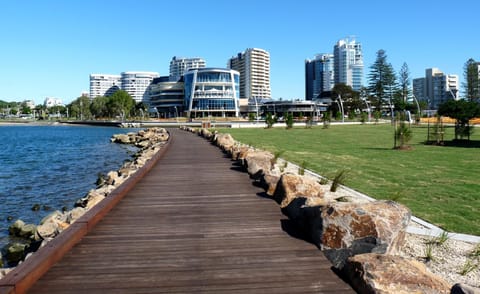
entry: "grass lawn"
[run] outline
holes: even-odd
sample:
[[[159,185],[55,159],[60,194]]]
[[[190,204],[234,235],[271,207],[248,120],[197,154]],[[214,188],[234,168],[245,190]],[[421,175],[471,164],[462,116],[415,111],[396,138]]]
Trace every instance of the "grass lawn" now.
[[[415,216],[422,218],[452,232],[480,235],[480,146],[480,128],[476,129],[471,139],[477,141],[476,148],[435,146],[423,144],[427,136],[427,126],[413,127],[413,137],[410,143],[414,150],[406,151],[393,150],[393,126],[388,125],[331,125],[327,130],[321,127],[285,129],[286,128],[262,129],[225,129],[221,131],[231,133],[236,140],[270,151],[283,151],[282,158],[298,164],[305,162],[307,168],[331,179],[340,169],[350,169],[346,185],[377,199],[393,199],[408,206]],[[446,129],[445,140],[453,139],[453,129]]]

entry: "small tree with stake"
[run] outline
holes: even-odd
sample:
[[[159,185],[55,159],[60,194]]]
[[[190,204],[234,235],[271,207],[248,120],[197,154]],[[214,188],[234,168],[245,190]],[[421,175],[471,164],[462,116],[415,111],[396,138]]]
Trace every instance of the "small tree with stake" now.
[[[470,137],[473,132],[473,127],[470,126],[469,121],[474,118],[480,115],[480,106],[477,102],[473,101],[459,100],[449,100],[439,106],[438,113],[439,115],[446,116],[450,117],[456,120],[455,125],[455,139],[467,137],[467,140],[470,141]]]

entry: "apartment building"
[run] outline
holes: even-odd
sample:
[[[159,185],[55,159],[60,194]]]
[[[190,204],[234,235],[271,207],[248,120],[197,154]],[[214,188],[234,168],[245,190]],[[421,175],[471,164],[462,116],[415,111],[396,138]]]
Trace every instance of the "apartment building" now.
[[[173,82],[179,81],[184,74],[190,69],[206,68],[206,62],[204,59],[197,57],[193,58],[189,58],[179,57],[174,56],[170,62],[169,80]]]
[[[156,72],[130,71],[121,73],[121,89],[125,91],[134,99],[136,103],[143,102],[149,105],[149,87],[154,78],[158,78],[160,75]]]
[[[458,75],[445,74],[437,68],[426,69],[424,78],[417,78],[413,80],[413,92],[416,98],[420,101],[426,101],[428,109],[438,109],[438,106],[448,100],[453,99],[457,100],[459,97],[459,79]]]
[[[334,54],[323,53],[325,54],[318,54],[311,60],[309,59],[305,60],[305,91],[306,89],[305,98],[307,100],[314,100],[319,97],[322,92],[331,91],[334,85]]]
[[[95,97],[102,96],[109,96],[121,88],[121,75],[101,74],[90,74],[90,88],[89,95],[90,99],[94,99]]]
[[[226,67],[238,71],[240,74],[240,98],[254,99],[271,99],[270,74],[270,54],[266,50],[257,48],[249,48],[242,52],[237,54],[237,56],[230,58]]]
[[[363,72],[364,68],[362,48],[361,43],[357,42],[355,38],[352,37],[339,40],[334,46],[334,83],[337,84],[342,83],[351,86],[355,91],[359,91],[363,85]]]

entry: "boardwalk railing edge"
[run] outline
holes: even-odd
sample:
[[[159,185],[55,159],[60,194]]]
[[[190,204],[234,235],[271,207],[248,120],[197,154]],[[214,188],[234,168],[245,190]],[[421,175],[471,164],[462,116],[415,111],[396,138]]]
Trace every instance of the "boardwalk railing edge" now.
[[[0,294],[13,294],[24,293],[33,286],[33,284],[78,243],[88,232],[92,230],[99,221],[126,196],[126,195],[157,163],[167,151],[174,139],[169,131],[169,139],[155,155],[142,167],[138,170],[100,202],[89,210],[81,217],[51,241],[44,246],[40,248],[31,256],[0,280]]]

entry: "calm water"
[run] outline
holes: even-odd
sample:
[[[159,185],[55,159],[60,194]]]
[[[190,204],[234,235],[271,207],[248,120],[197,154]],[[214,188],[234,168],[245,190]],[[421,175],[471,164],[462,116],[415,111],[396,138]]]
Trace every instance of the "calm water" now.
[[[71,210],[75,201],[83,196],[91,189],[95,188],[95,182],[99,174],[118,169],[136,150],[132,147],[118,144],[110,143],[110,138],[113,134],[132,131],[125,129],[103,127],[69,126],[0,126],[0,249],[8,242],[8,226],[16,220],[21,219],[28,223],[38,224],[43,217],[55,210],[61,210],[64,206]],[[42,208],[38,211],[32,211],[33,204],[39,204]],[[7,220],[10,216],[14,220]]]

